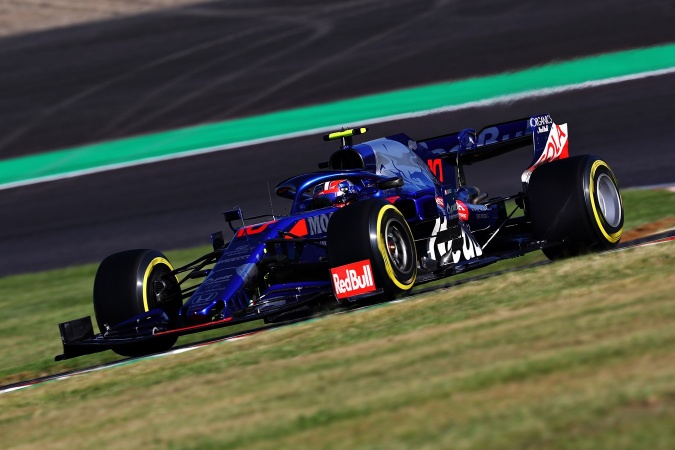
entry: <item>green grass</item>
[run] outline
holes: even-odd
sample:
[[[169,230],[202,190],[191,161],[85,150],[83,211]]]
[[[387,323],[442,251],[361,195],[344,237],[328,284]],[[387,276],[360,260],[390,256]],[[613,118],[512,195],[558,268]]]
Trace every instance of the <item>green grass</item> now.
[[[80,266],[37,273],[0,278],[0,346],[3,350],[0,354],[0,384],[7,384],[100,363],[118,360],[120,357],[111,352],[100,353],[58,363],[54,362],[54,356],[63,352],[57,324],[64,321],[90,315],[93,321],[92,291],[93,281],[97,268],[97,264]],[[231,332],[262,325],[261,320],[247,324],[229,328],[225,331],[217,330],[183,337],[179,339],[178,345],[205,339]],[[194,249],[165,252],[171,261],[187,262],[211,250],[209,246]]]
[[[63,371],[119,359],[114,353],[108,352],[55,363],[52,357],[62,352],[57,325],[59,322],[93,314],[91,296],[93,280],[97,264],[88,265],[45,272],[0,278],[0,349],[0,384],[7,384]],[[638,191],[623,192],[626,214],[626,229],[670,215],[675,215],[675,194],[667,191]],[[449,282],[476,275],[518,266],[544,259],[540,251],[521,258],[503,261],[482,269],[446,279],[442,282]],[[208,246],[194,249],[168,251],[166,256],[177,264],[185,263],[208,251]],[[230,330],[217,330],[181,338],[179,344],[188,343],[229,332]],[[260,326],[260,321],[247,326]]]
[[[257,335],[240,341],[215,344],[175,355],[149,359],[0,395],[0,440],[3,448],[251,448],[589,448],[673,448],[675,441],[675,306],[671,289],[675,284],[675,254],[672,243],[603,255],[590,256],[506,274],[350,314],[333,315]],[[92,313],[91,292],[96,264],[0,279],[0,385],[118,359],[111,351],[57,363],[52,359],[61,349],[56,323]],[[675,194],[664,191],[625,191],[626,229],[673,215]],[[499,270],[542,258],[539,252],[498,263],[481,271]],[[179,265],[209,250],[202,248],[167,252],[168,257]],[[203,339],[202,334],[181,339],[180,343]]]
[[[663,190],[630,190],[622,193],[625,215],[624,229],[629,230],[648,223],[667,217],[675,217],[675,193]]]
[[[350,314],[335,315],[250,337],[241,341],[217,344],[169,357],[153,358],[1,396],[0,431],[4,447],[77,448],[103,447],[108,448],[486,448],[672,448],[675,438],[675,359],[675,304],[672,300],[675,271],[673,243],[604,255],[591,256],[506,275]]]

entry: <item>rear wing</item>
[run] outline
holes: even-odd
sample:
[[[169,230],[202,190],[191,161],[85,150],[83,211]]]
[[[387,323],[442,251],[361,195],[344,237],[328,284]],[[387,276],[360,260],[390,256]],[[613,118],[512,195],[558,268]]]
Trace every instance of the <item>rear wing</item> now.
[[[468,165],[501,155],[517,149],[533,146],[533,160],[522,175],[523,182],[528,182],[531,172],[538,166],[547,162],[568,157],[568,139],[567,124],[558,125],[554,123],[549,114],[543,114],[487,126],[477,132],[472,129],[465,129],[459,132],[425,139],[417,141],[418,148],[423,148],[426,155],[432,154],[444,163],[455,166]],[[437,164],[441,161],[428,159],[428,163],[433,170],[432,164]]]

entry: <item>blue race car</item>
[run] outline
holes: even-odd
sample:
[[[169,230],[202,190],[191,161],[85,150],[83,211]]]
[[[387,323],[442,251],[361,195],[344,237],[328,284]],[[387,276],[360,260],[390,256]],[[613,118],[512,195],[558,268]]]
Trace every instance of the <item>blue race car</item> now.
[[[64,350],[57,360],[111,349],[122,355],[133,356],[168,350],[180,335],[262,319],[267,323],[281,322],[351,305],[390,300],[407,294],[415,286],[540,249],[552,260],[612,248],[621,238],[624,216],[617,181],[608,164],[594,155],[568,156],[568,126],[555,124],[548,114],[487,126],[416,141],[403,133],[355,144],[352,137],[366,132],[366,128],[343,130],[324,136],[324,140],[340,139],[341,145],[326,162],[319,163],[321,171],[294,176],[276,185],[276,194],[293,201],[289,215],[251,224],[251,220],[264,217],[245,218],[239,209],[223,213],[234,235],[226,244],[222,232],[212,234],[213,251],[182,267],[174,267],[161,252],[153,250],[131,250],[111,255],[100,264],[94,283],[94,310],[100,333],[95,335],[90,316],[59,324]],[[465,181],[464,166],[532,145],[534,159],[521,175],[522,192],[493,199]]]

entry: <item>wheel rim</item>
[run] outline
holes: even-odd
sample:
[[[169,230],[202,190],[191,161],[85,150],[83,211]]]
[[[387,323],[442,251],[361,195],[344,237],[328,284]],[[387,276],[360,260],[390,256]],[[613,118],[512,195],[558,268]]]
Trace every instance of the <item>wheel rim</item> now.
[[[396,222],[392,220],[387,223],[385,230],[386,242],[386,246],[389,258],[395,268],[401,272],[405,272],[409,269],[410,259],[410,253],[406,241],[405,234],[400,225]]]
[[[621,209],[621,203],[620,196],[612,179],[607,174],[603,173],[598,177],[596,184],[597,197],[600,210],[606,222],[612,227],[617,227],[620,223],[622,214]]]

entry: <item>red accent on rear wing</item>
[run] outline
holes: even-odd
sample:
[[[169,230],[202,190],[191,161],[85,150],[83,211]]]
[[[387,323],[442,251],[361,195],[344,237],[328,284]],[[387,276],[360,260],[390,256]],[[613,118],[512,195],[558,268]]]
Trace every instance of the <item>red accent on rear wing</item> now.
[[[437,157],[452,165],[468,165],[498,156],[514,150],[531,146],[533,147],[533,160],[529,167],[535,166],[541,159],[543,154],[550,155],[558,153],[557,147],[554,151],[548,139],[552,129],[566,134],[566,125],[559,126],[554,123],[549,114],[542,114],[487,126],[476,132],[472,129],[465,129],[459,132],[425,139],[417,141],[417,145]],[[559,141],[555,137],[560,135],[554,133],[555,142]],[[553,160],[546,156],[544,160]]]
[[[524,183],[528,183],[532,172],[540,165],[557,160],[567,158],[569,154],[568,146],[569,142],[568,137],[568,129],[567,124],[558,125],[551,121],[546,126],[533,127],[534,135],[535,149],[533,161],[527,169],[522,173],[521,180]]]

